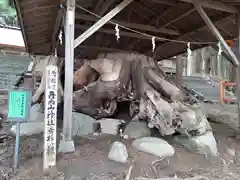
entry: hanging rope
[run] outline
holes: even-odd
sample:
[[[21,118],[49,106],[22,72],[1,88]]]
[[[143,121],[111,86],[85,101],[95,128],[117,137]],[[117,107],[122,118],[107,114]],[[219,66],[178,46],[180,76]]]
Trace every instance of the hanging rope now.
[[[222,49],[220,41],[218,44],[218,56],[221,56],[222,52]]]
[[[152,40],[152,50],[154,53],[156,45],[155,42],[155,37],[153,35]]]
[[[191,45],[188,41],[187,46],[187,68],[188,66],[187,71],[187,75],[190,75],[191,73],[191,62],[192,54]]]
[[[186,44],[188,44],[189,42],[185,41],[177,40],[155,36],[142,32],[132,29],[122,25],[118,24],[113,21],[110,20],[109,22],[114,25],[116,26],[117,25],[122,28],[137,34],[139,34],[146,37],[149,37],[149,39],[152,39],[152,37],[155,37],[155,40],[167,41],[172,42]],[[100,19],[103,17],[101,16],[100,16],[84,8],[79,5],[76,4],[76,8],[77,7],[90,14]],[[212,44],[216,44],[216,42],[200,42],[192,41],[194,42],[190,42],[192,44],[203,45]]]
[[[115,29],[116,33],[115,33],[117,41],[121,38],[120,37],[119,30],[120,32],[119,27],[117,23],[115,26]]]
[[[62,30],[60,30],[58,38],[61,46],[63,44],[63,40],[62,36],[63,38],[62,34]]]

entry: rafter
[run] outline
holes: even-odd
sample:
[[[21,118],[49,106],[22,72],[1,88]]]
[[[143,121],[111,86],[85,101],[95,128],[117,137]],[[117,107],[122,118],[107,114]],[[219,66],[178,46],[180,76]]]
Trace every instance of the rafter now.
[[[152,38],[150,37],[144,36],[134,33],[126,31],[121,30],[120,32],[120,36],[122,36],[134,38],[143,39],[149,40]],[[114,34],[116,33],[114,29],[111,30],[111,29],[102,28],[97,31],[99,32],[109,34]],[[87,30],[89,27],[85,25],[75,25],[75,28],[83,30]],[[164,40],[156,39],[156,41],[162,41]]]
[[[115,0],[106,0],[104,4],[103,4],[101,9],[99,13],[100,16],[103,16],[105,14],[112,4],[114,4]]]
[[[170,22],[168,21],[166,21],[164,17],[169,14],[173,13],[177,11],[181,8],[184,8],[184,10],[187,9],[186,10],[190,9],[188,7],[186,8],[186,4],[182,3],[178,4],[180,3],[176,4],[174,4],[176,5],[172,7],[167,9],[167,10],[162,13],[158,14],[155,15],[155,18],[153,18],[147,23],[148,25],[154,23],[152,22],[160,20],[162,21],[166,24]],[[141,40],[136,40],[132,42],[129,46],[129,48],[132,48],[130,49],[134,48],[134,46]],[[176,28],[173,26],[172,26],[176,31],[180,33],[177,28]],[[161,25],[159,26],[161,26],[165,25],[163,24]],[[174,18],[173,22],[175,20]],[[185,10],[184,13],[185,15]],[[169,25],[171,25],[170,23]]]
[[[225,4],[220,2],[208,0],[197,0],[199,4],[203,7],[217,10],[231,13],[239,13],[239,11],[236,7],[228,5]],[[196,0],[180,0],[180,1],[193,4]]]
[[[176,5],[176,2],[171,2],[164,0],[151,0],[154,2],[158,4],[163,4],[171,6]]]
[[[160,33],[172,35],[179,35],[179,32],[171,29],[162,28],[158,29],[152,26],[147,25],[143,24],[133,23],[129,23],[124,21],[112,20],[112,21],[116,23],[130,28],[142,30],[156,33]],[[80,16],[80,14],[76,14],[76,19],[79,19],[87,21],[95,21],[99,19],[97,17],[93,17],[93,16],[81,14]]]
[[[193,34],[194,34],[202,30],[207,28],[207,25],[204,24],[203,26],[193,30],[180,36],[177,38],[175,39],[177,40],[181,40],[182,38],[186,38],[192,35]],[[158,54],[158,53],[162,48],[168,44],[173,43],[171,42],[167,42],[162,44],[161,44],[156,47],[156,50],[154,54]],[[217,23],[224,20],[229,18],[230,17],[232,16],[227,16],[225,17],[218,17],[214,20],[212,21],[215,23]],[[149,54],[151,52],[149,51],[145,53]]]
[[[53,50],[56,46],[56,44],[57,40],[56,40],[59,33],[60,27],[61,27],[62,19],[64,14],[64,10],[62,8],[58,10],[58,12],[54,27],[52,35],[52,44],[53,48],[52,46]],[[63,1],[65,0],[61,0],[61,3],[65,2]]]
[[[190,10],[186,12],[177,18],[170,21],[164,24],[160,27],[161,28],[159,29],[164,28],[168,26],[181,19],[185,17],[195,11],[195,9],[190,9]]]
[[[228,54],[229,54],[233,61],[236,66],[240,67],[240,65],[238,59],[231,49],[225,41],[221,34],[220,33],[211,20],[207,15],[203,9],[201,5],[202,4],[196,3],[194,3],[196,9],[204,21],[207,25],[208,27],[211,31],[221,43],[221,44],[226,50]]]
[[[75,38],[74,44],[74,48],[75,48],[83,42],[90,36],[110,20],[120,12],[128,5],[134,0],[125,0],[123,1],[108,13],[104,16],[88,29],[83,33],[76,39]]]

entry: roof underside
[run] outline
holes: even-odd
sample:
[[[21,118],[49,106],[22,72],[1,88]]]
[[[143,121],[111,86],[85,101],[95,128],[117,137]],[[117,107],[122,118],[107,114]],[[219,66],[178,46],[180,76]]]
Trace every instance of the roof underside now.
[[[135,30],[155,36],[189,42],[207,42],[218,41],[215,37],[206,26],[206,25],[191,3],[187,3],[180,0],[135,0],[117,15],[113,19],[115,22]],[[59,10],[58,6],[61,0],[15,0],[22,29],[27,49],[29,53],[47,55],[52,52],[53,47],[52,36],[56,30],[55,29]],[[128,31],[120,28],[120,32],[121,38],[117,43],[113,24],[106,24],[78,47],[75,50],[75,56],[79,58],[95,58],[97,54],[102,52],[123,51],[136,51],[151,56],[153,55],[151,38]],[[78,7],[78,5],[101,16],[103,16],[121,2],[121,0],[76,0],[76,5],[75,32],[75,39],[99,19],[94,16],[87,13]],[[209,9],[205,7],[204,10],[217,27],[221,34],[226,39],[232,39],[237,37],[236,15],[234,14],[213,9]],[[158,61],[185,52],[187,48],[186,44],[164,41],[156,41],[157,53],[155,57]],[[221,0],[222,4],[228,5],[240,10],[240,3],[232,1]],[[202,45],[191,45],[192,49],[202,48]],[[60,54],[64,53],[63,48],[60,48]]]

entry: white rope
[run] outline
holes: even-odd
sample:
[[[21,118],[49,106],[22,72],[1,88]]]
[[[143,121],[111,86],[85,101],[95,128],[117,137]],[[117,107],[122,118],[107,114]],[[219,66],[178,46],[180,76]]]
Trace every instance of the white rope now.
[[[60,45],[64,44],[63,43],[62,36],[63,38],[62,34],[62,30],[60,30],[58,38],[60,42]]]
[[[223,50],[222,49],[220,41],[218,44],[218,56],[221,56]]]
[[[192,69],[191,71],[191,65],[192,61],[191,63],[192,55],[191,45],[188,41],[187,46],[187,75],[190,76],[191,74]]]
[[[120,35],[119,32],[120,32],[118,24],[117,25],[116,23],[115,28],[116,33],[115,33],[117,41],[120,39]]]
[[[152,40],[152,50],[154,53],[156,45],[155,42],[155,37],[153,35]]]
[[[143,35],[141,36],[149,37],[150,40],[153,37],[153,35],[148,34],[143,32],[138,31],[127,27],[116,23],[115,22],[110,20],[109,22],[112,24],[117,25],[122,28],[135,33],[138,34]],[[154,35],[155,39],[157,39],[163,41],[175,42],[176,43],[188,44],[189,42],[186,41],[177,40],[165,38],[157,36],[155,36]],[[97,14],[90,11],[76,4],[76,8],[77,7],[90,14],[94,15],[95,17],[102,18],[102,16],[97,15]],[[190,42],[191,44],[203,45],[212,44],[216,44],[216,42],[200,42],[192,41],[194,42]]]

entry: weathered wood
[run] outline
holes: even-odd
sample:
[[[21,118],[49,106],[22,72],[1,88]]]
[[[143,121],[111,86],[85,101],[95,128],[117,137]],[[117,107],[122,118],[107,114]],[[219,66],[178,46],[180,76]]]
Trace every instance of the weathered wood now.
[[[238,117],[238,129],[237,138],[240,138],[238,137],[240,134],[240,67],[236,67],[237,76],[236,81],[237,86],[236,87],[237,91],[236,89],[237,95],[237,101],[238,111],[237,109]],[[238,41],[237,45],[238,47],[238,51],[240,54],[240,14],[238,14],[237,17],[237,23]]]
[[[164,28],[168,26],[181,19],[195,11],[195,9],[192,9],[188,11],[181,15],[177,18],[170,21],[163,25],[162,25],[160,29],[163,28]]]
[[[92,26],[82,34],[76,39],[75,38],[74,44],[74,48],[75,48],[79,45],[94,33],[105,24],[110,20],[122,10],[129,4],[134,0],[125,0],[122,2],[112,10],[108,13]]]
[[[229,5],[227,5],[223,3],[215,1],[205,0],[201,0],[197,2],[203,7],[213,9],[226,12],[233,13],[237,13],[240,11],[237,8]],[[194,0],[180,0],[180,1],[194,4],[194,3],[198,1]]]
[[[104,15],[109,8],[115,1],[116,0],[107,0],[107,2],[106,0],[104,4],[103,4],[99,14],[100,16]]]
[[[238,60],[236,56],[232,51],[231,49],[225,41],[223,37],[222,37],[220,33],[215,26],[203,9],[201,5],[202,4],[196,3],[194,3],[194,5],[196,9],[204,21],[212,32],[221,43],[226,50],[234,61],[235,65],[238,66],[239,66],[239,64]]]
[[[73,74],[74,54],[74,36],[75,16],[75,0],[68,0],[67,3],[66,20],[65,29],[66,27],[65,36],[65,75],[64,96],[64,111],[63,130],[63,141],[72,141],[72,106],[73,86]]]
[[[56,42],[57,42],[56,40],[59,32],[60,26],[61,28],[61,23],[63,18],[64,12],[64,10],[62,8],[58,10],[58,13],[56,21],[54,27],[52,37],[52,45],[54,49],[56,46]],[[61,2],[62,4],[64,0],[61,0]]]
[[[207,25],[203,25],[198,28],[193,30],[191,30],[191,31],[181,35],[180,36],[175,39],[177,40],[186,40],[186,39],[188,40],[190,36],[191,36],[201,31],[205,30],[208,26]],[[155,58],[156,56],[161,49],[165,46],[169,44],[170,44],[174,43],[170,41],[171,42],[167,42],[156,46],[156,49],[154,54]],[[233,16],[226,16],[222,18],[220,17],[215,17],[217,18],[212,21],[216,24],[221,22],[221,21],[229,19],[229,18]],[[152,54],[152,50],[148,50],[144,53],[147,54]]]
[[[73,82],[74,86],[74,91],[81,89],[85,86],[86,86],[91,83],[97,80],[98,76],[99,76],[97,72],[88,65],[88,61],[86,60],[80,69],[77,70],[74,74],[74,78]]]
[[[160,33],[172,35],[179,35],[180,33],[178,31],[170,29],[164,28],[156,28],[152,26],[144,24],[132,23],[123,21],[115,20],[110,20],[113,21],[115,23],[131,28],[139,30],[142,30],[156,33]],[[79,19],[87,21],[95,21],[99,18],[93,16],[81,14],[76,14],[76,19]],[[110,23],[109,21],[108,23]]]
[[[45,59],[45,61],[44,68],[42,73],[41,82],[32,99],[33,103],[37,102],[43,93],[44,93],[46,84],[46,75],[45,70],[46,72],[46,66],[49,65],[57,65],[58,58],[55,58],[51,56],[47,56]]]
[[[121,37],[122,36],[124,36],[134,38],[149,40],[151,40],[151,37],[144,36],[134,33],[122,30],[120,32]],[[114,34],[116,33],[115,30],[108,29],[102,28],[97,31],[99,32],[109,34]],[[86,30],[88,29],[88,26],[82,25],[75,25],[75,26],[77,29]],[[156,39],[156,41],[164,41],[166,40]]]

